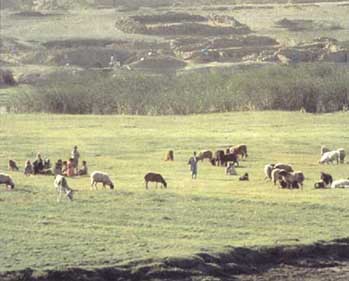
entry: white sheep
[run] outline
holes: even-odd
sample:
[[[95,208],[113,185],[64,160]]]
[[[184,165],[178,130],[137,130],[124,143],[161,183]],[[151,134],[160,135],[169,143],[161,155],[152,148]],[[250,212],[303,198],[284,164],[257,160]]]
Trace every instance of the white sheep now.
[[[275,169],[273,169],[271,173],[271,177],[272,181],[274,184],[275,185],[277,184],[275,183],[281,179],[281,176],[279,174],[280,172],[285,171],[285,170],[277,168]]]
[[[6,174],[0,173],[0,184],[5,184],[7,187],[8,188],[14,189],[15,185],[15,184],[13,180],[10,176]]]
[[[330,150],[330,149],[323,145],[321,147],[321,152],[320,152],[322,156],[324,153],[331,151]]]
[[[331,185],[331,188],[349,188],[349,179],[342,179],[334,181],[333,181]]]
[[[97,183],[102,183],[104,188],[107,184],[110,188],[110,189],[114,189],[114,184],[110,178],[108,174],[102,172],[96,171],[94,171],[91,175],[90,177],[91,181],[91,187],[95,187],[96,190],[97,188]]]
[[[56,175],[54,182],[54,185],[58,193],[57,201],[59,202],[63,193],[66,194],[67,198],[71,201],[73,200],[73,191],[68,185],[67,181],[65,177],[61,175]]]
[[[270,179],[273,177],[271,176],[272,170],[273,170],[275,165],[273,164],[267,164],[266,166],[265,164],[264,171],[265,175],[265,179]]]
[[[326,164],[333,163],[335,160],[337,164],[339,163],[340,153],[336,150],[337,151],[332,151],[326,152],[322,155],[320,160],[319,163],[321,164],[323,164],[328,163]]]

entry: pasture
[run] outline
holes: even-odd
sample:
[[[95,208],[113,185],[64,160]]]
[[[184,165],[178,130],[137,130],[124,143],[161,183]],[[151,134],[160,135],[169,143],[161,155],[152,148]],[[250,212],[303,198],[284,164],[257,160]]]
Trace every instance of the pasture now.
[[[348,208],[349,190],[314,190],[313,185],[319,178],[320,171],[330,172],[336,179],[349,177],[349,164],[319,166],[320,144],[325,144],[332,148],[342,147],[349,151],[349,138],[347,134],[348,113],[341,113],[317,115],[275,111],[271,112],[249,112],[202,115],[154,117],[127,116],[17,115],[0,115],[0,170],[7,171],[7,159],[15,159],[22,167],[26,159],[34,159],[38,151],[53,162],[60,158],[68,158],[73,145],[78,145],[82,160],[87,160],[90,172],[97,170],[107,172],[116,184],[115,190],[91,190],[88,177],[68,178],[69,185],[76,190],[74,201],[63,200],[57,204],[52,176],[34,176],[26,177],[20,172],[9,172],[17,183],[14,191],[6,191],[3,185],[0,190],[0,272],[32,268],[37,270],[58,269],[69,267],[93,268],[126,264],[131,262],[168,257],[191,256],[199,252],[221,251],[228,246],[254,246],[309,243],[320,240],[328,240],[347,236],[349,231]],[[238,177],[226,176],[224,168],[211,166],[208,162],[199,163],[198,180],[192,180],[187,162],[193,151],[204,149],[214,150],[238,143],[247,143],[250,155],[237,171],[240,176],[247,171],[250,175],[250,182],[239,182]],[[290,162],[296,169],[304,171],[306,177],[304,190],[281,190],[264,180],[263,168],[266,163],[280,162]],[[161,173],[167,181],[168,189],[145,189],[143,177],[149,171]],[[162,161],[168,149],[174,149],[175,162]]]

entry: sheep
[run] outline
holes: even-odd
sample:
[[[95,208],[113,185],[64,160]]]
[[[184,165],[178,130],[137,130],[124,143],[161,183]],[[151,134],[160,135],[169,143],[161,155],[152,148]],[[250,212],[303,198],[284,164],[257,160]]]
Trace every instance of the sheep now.
[[[247,145],[245,144],[240,144],[235,146],[234,146],[229,149],[229,150],[230,153],[234,153],[238,155],[241,155],[242,160],[243,158],[247,158],[248,157],[247,150]]]
[[[97,188],[97,183],[102,183],[104,188],[107,184],[110,188],[110,189],[114,189],[114,184],[110,178],[108,174],[102,172],[96,171],[95,171],[90,175],[91,183],[91,187],[95,187],[96,190]]]
[[[15,185],[14,181],[13,180],[10,176],[6,174],[0,173],[0,184],[5,184],[7,187],[8,189],[10,186],[10,189],[14,189]]]
[[[201,151],[197,157],[197,159],[203,161],[205,159],[209,159],[211,162],[211,160],[213,157],[213,153],[211,151],[207,150],[203,151]]]
[[[320,179],[322,180],[325,185],[325,187],[330,186],[331,186],[331,185],[333,181],[333,179],[331,175],[323,172],[320,172]]]
[[[174,154],[173,150],[169,150],[166,155],[165,157],[165,161],[174,161]]]
[[[321,153],[320,151],[321,155],[321,156],[325,153],[330,151],[330,149],[323,145],[321,147]]]
[[[343,148],[339,148],[337,151],[339,152],[339,159],[340,163],[344,164],[342,163],[344,163],[345,156],[346,158],[346,153],[344,149]]]
[[[34,173],[33,167],[30,160],[27,160],[25,163],[24,171],[24,175],[29,176]]]
[[[274,185],[276,185],[276,181],[278,181],[282,178],[281,177],[279,174],[280,172],[285,171],[285,170],[277,168],[276,168],[272,170],[271,175],[272,183],[273,181]]]
[[[268,179],[270,180],[271,179],[271,175],[272,171],[274,168],[275,164],[267,164],[266,166],[265,164],[264,170],[265,176],[265,180]]]
[[[239,180],[242,181],[249,181],[249,177],[248,173],[243,174],[245,175],[239,177]]]
[[[164,179],[161,174],[160,174],[149,172],[144,176],[145,184],[146,189],[148,189],[148,182],[156,182],[156,188],[158,182],[161,183],[164,188],[167,188],[167,184],[165,180]]]
[[[226,168],[226,174],[229,175],[237,175],[236,168],[235,170],[234,164],[233,162],[229,162],[227,167]]]
[[[305,178],[303,173],[302,171],[288,172],[286,170],[282,170],[284,171],[279,172],[279,177],[280,175],[287,184],[287,187],[292,188],[299,188],[300,185],[303,189],[303,182]]]
[[[288,172],[293,172],[293,168],[290,164],[278,163],[274,165],[274,169],[280,169],[284,170]]]
[[[333,163],[335,160],[337,164],[339,163],[339,159],[340,155],[338,151],[328,151],[330,152],[325,152],[321,157],[321,158],[319,162],[321,164],[325,164]]]
[[[349,188],[349,179],[342,179],[334,181],[333,181],[331,185],[331,188]]]
[[[8,169],[11,171],[18,171],[19,169],[15,161],[10,159],[8,162]]]
[[[320,181],[318,183],[317,181],[314,185],[314,188],[317,189],[322,189],[326,188],[326,183],[324,181]]]
[[[61,175],[56,175],[54,182],[54,186],[56,189],[58,193],[57,202],[60,202],[61,197],[63,193],[66,194],[67,198],[71,201],[73,200],[73,191],[69,186],[65,177]]]

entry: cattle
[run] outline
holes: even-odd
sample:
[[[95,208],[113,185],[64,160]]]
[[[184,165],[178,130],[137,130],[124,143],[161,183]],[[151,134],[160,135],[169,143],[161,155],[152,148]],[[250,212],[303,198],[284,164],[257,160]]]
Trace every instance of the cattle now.
[[[204,159],[208,159],[210,162],[213,158],[213,153],[211,151],[207,150],[199,152],[198,157],[197,155],[197,159],[203,161]]]
[[[10,159],[8,162],[8,169],[11,171],[18,171],[19,169],[15,161]]]
[[[239,155],[241,155],[242,160],[243,159],[248,157],[247,150],[247,145],[245,144],[240,144],[235,146],[234,146],[229,149],[229,152],[232,153]]]
[[[333,181],[333,179],[331,175],[323,172],[320,173],[320,178],[324,183],[326,187],[331,186],[331,185]]]
[[[151,182],[156,182],[156,186],[157,188],[157,183],[161,183],[161,187],[167,188],[167,184],[165,180],[162,176],[161,174],[149,172],[144,176],[145,186],[147,190],[148,188],[148,183]]]
[[[223,160],[224,154],[225,154],[223,150],[217,150],[214,155],[215,165],[219,166],[223,166],[224,165]]]
[[[231,162],[236,165],[239,166],[238,158],[237,154],[231,153],[223,155],[222,159],[221,159],[224,166],[227,166],[228,163]]]
[[[103,172],[95,171],[90,175],[91,187],[95,187],[95,189],[97,189],[97,185],[98,183],[102,183],[104,188],[109,185],[110,189],[114,189],[114,184],[110,178],[108,174],[107,174]]]
[[[58,193],[57,202],[59,202],[61,198],[62,194],[65,194],[70,201],[74,200],[73,199],[73,191],[68,185],[67,181],[65,177],[61,175],[57,175],[55,178],[54,183],[54,185]]]
[[[299,188],[299,186],[303,187],[303,182],[305,178],[303,173],[302,171],[288,172],[285,170],[279,172],[279,176],[281,176],[283,180],[287,183],[287,187],[290,188]]]
[[[6,188],[14,189],[15,185],[14,181],[13,180],[10,176],[6,174],[0,173],[0,184],[4,184],[8,187]]]
[[[333,151],[325,152],[321,157],[321,158],[319,162],[321,164],[327,164],[335,162],[338,164],[339,162],[340,155],[338,151],[336,150],[337,151]]]

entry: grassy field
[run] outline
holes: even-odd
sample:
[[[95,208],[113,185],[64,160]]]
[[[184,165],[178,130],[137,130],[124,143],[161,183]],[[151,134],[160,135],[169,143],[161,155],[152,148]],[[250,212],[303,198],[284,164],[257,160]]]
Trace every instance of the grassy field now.
[[[12,158],[22,165],[26,159],[33,159],[38,151],[55,162],[59,158],[67,159],[74,144],[78,145],[83,159],[88,161],[90,171],[97,170],[108,172],[116,184],[116,190],[90,190],[89,177],[69,178],[69,185],[77,191],[73,202],[64,201],[57,203],[52,176],[37,176],[25,177],[21,172],[10,172],[17,185],[14,191],[8,192],[2,186],[0,192],[0,271],[17,270],[29,267],[40,270],[73,266],[89,268],[124,264],[131,261],[172,256],[189,256],[202,251],[219,251],[228,246],[252,246],[307,243],[347,236],[349,231],[348,208],[348,190],[315,190],[312,185],[319,177],[320,170],[332,173],[335,179],[348,178],[348,165],[319,166],[318,162],[321,143],[333,148],[343,147],[348,150],[349,142],[345,126],[349,123],[349,115],[344,113],[319,115],[279,112],[248,112],[180,117],[95,116],[31,115],[0,115],[0,169],[6,171],[7,159]],[[250,182],[239,182],[237,177],[226,176],[223,168],[211,166],[208,162],[199,163],[199,180],[191,180],[187,161],[193,150],[208,149],[214,150],[238,143],[247,143],[250,155],[246,161],[242,161],[238,173],[249,172]],[[264,180],[263,168],[266,163],[290,162],[296,169],[304,171],[306,178],[304,190],[280,190]],[[160,172],[168,182],[168,189],[144,189],[143,175],[149,171]],[[170,149],[175,150],[175,161],[171,163],[162,161],[165,152]]]

